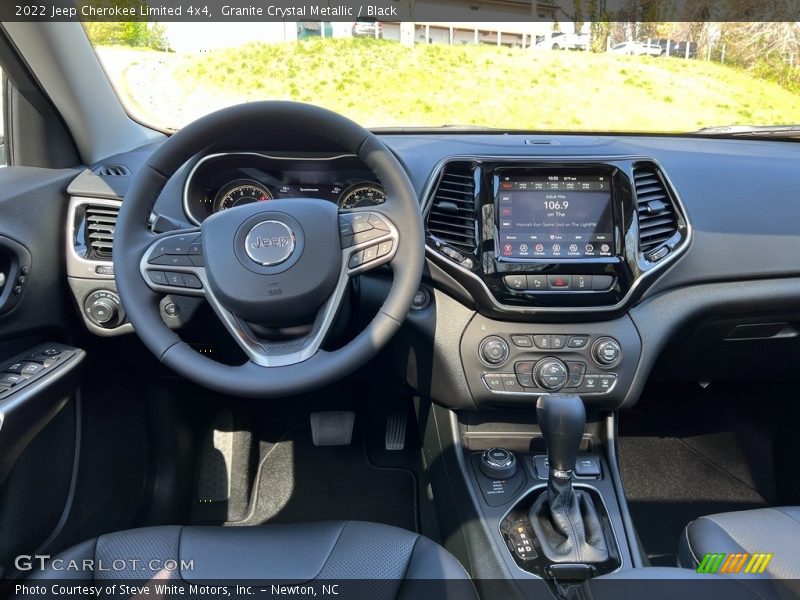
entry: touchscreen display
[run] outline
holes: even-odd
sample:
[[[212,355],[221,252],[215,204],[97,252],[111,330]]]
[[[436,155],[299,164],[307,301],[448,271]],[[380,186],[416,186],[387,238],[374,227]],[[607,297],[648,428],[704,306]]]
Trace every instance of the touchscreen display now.
[[[499,228],[500,256],[508,258],[576,258],[613,256],[613,220],[611,196],[611,178],[607,175],[568,174],[520,175],[502,174],[499,179],[497,202]]]

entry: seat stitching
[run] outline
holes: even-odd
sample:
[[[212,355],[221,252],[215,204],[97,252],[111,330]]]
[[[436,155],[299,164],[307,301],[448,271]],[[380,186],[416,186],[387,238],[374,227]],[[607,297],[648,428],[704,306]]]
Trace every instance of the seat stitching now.
[[[325,561],[320,569],[314,577],[310,578],[310,580],[314,580],[318,578],[318,577],[330,560],[339,542],[341,537],[344,530],[350,523],[349,521],[344,521],[333,545],[332,545],[328,555]]]
[[[570,494],[574,494],[574,490],[572,489],[572,485],[569,485],[569,490],[563,502],[561,502],[561,508],[572,531],[573,539],[576,543],[577,541],[577,534],[573,523],[567,510],[567,506],[569,503]],[[578,562],[581,562],[582,558],[579,545],[581,544],[573,543],[573,545]]]
[[[694,562],[697,567],[701,563],[698,561],[697,556],[693,550],[689,536],[689,527],[693,524],[690,522],[684,530],[684,534],[686,539],[687,546]]]

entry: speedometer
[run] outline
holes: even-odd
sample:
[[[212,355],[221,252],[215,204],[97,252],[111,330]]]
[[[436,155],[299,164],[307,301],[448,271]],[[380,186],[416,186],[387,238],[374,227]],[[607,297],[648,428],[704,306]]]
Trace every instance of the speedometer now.
[[[338,204],[341,209],[351,209],[366,206],[375,206],[386,202],[386,195],[384,189],[378,184],[371,182],[361,182],[347,188],[339,197]]]
[[[214,202],[214,212],[224,210],[238,206],[263,201],[272,200],[273,196],[263,185],[257,182],[248,180],[238,180],[226,184],[218,193]]]

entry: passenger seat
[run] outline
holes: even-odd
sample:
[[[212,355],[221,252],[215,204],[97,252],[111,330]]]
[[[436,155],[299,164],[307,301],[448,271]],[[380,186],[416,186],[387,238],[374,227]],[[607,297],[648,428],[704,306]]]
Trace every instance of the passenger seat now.
[[[793,581],[783,581],[781,587],[800,599],[800,507],[777,507],[716,514],[699,518],[691,522],[686,528],[679,544],[678,561],[680,566],[696,570],[706,554],[719,553],[731,554],[740,553],[752,554],[759,553],[772,554],[763,575],[776,579]],[[744,569],[739,573],[744,574]]]

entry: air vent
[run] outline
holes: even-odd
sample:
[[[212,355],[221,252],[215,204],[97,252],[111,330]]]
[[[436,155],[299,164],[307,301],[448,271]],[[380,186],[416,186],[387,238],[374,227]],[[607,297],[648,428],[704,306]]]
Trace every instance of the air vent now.
[[[660,248],[678,232],[678,222],[674,205],[663,179],[657,167],[650,163],[639,163],[633,169],[634,181],[637,203],[639,230],[639,243],[640,251],[650,260],[657,260],[669,253],[669,248]]]
[[[124,166],[120,165],[102,165],[94,169],[94,174],[101,176],[117,177],[124,176],[129,176],[130,172],[128,168]]]
[[[476,210],[476,186],[473,163],[465,162],[454,162],[447,164],[435,192],[427,221],[427,232],[437,240],[463,253],[475,256],[477,247]]]
[[[115,207],[96,205],[87,205],[85,215],[85,233],[87,249],[87,258],[97,260],[111,260],[113,247],[113,236],[119,210]]]

